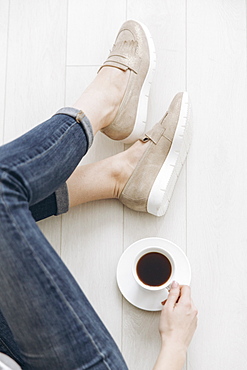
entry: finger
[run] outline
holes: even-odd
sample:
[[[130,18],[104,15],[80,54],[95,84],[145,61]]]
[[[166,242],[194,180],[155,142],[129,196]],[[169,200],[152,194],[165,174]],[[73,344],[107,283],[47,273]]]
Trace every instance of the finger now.
[[[168,297],[167,299],[166,306],[174,307],[179,297],[180,293],[180,288],[178,283],[174,281],[171,286],[170,292]]]
[[[166,304],[167,300],[166,298],[165,300],[160,303],[164,306]]]
[[[189,286],[185,285],[181,287],[181,290],[179,302],[184,304],[189,303],[191,303],[191,288]]]

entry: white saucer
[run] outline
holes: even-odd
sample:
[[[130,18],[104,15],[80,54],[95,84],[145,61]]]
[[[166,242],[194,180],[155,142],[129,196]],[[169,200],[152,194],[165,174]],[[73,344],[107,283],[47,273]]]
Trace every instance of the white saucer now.
[[[171,254],[174,259],[176,267],[175,276],[174,274],[173,280],[177,281],[181,285],[189,285],[191,280],[191,268],[187,257],[183,251],[175,244],[168,240],[156,237],[152,237],[139,240],[129,246],[122,255],[117,266],[117,282],[122,295],[133,305],[141,309],[149,311],[160,311],[163,307],[161,303],[163,301],[167,298],[168,292],[166,288],[159,291],[148,291],[139,286],[134,277],[132,271],[132,266],[135,256],[143,249],[150,246],[158,246]]]

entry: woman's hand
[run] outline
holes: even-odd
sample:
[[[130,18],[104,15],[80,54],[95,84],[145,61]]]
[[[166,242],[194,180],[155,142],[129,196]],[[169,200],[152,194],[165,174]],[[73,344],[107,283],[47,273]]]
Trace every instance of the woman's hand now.
[[[197,316],[198,312],[191,298],[191,291],[189,286],[182,286],[180,287],[178,283],[173,282],[171,288],[168,298],[163,304],[164,306],[161,313],[159,329],[162,342],[161,351],[155,365],[154,370],[160,370],[164,369],[169,370],[181,370],[186,358],[186,352],[197,326]]]
[[[175,343],[186,350],[189,345],[197,326],[197,316],[198,312],[191,298],[191,290],[189,286],[179,286],[177,282],[173,282],[171,288],[168,298],[165,303],[161,313],[160,324],[159,328],[162,340],[162,343],[166,344]]]

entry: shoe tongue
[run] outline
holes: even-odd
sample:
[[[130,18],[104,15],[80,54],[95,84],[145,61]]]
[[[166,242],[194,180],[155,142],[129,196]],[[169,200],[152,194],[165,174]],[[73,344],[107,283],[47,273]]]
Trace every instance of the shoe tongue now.
[[[132,40],[126,41],[127,40],[120,42],[115,43],[110,54],[111,55],[121,56],[127,59],[129,59],[135,57],[136,57],[136,52],[138,45],[137,41]]]
[[[98,72],[105,66],[109,66],[117,68],[122,70],[125,71],[129,69],[135,73],[136,74],[137,74],[140,67],[141,62],[142,62],[141,58],[136,55],[136,51],[138,45],[136,41],[131,40],[131,41],[118,42],[118,43],[114,45],[110,54],[108,58],[100,68]]]

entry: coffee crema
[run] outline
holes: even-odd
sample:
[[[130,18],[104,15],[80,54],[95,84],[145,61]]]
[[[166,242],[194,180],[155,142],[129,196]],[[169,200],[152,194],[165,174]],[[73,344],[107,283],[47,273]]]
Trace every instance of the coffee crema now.
[[[172,271],[172,267],[171,263],[168,258],[164,255],[158,252],[150,252],[143,255],[139,260],[136,267],[136,271],[139,278],[143,284],[151,286],[160,286],[167,282],[171,275]]]

